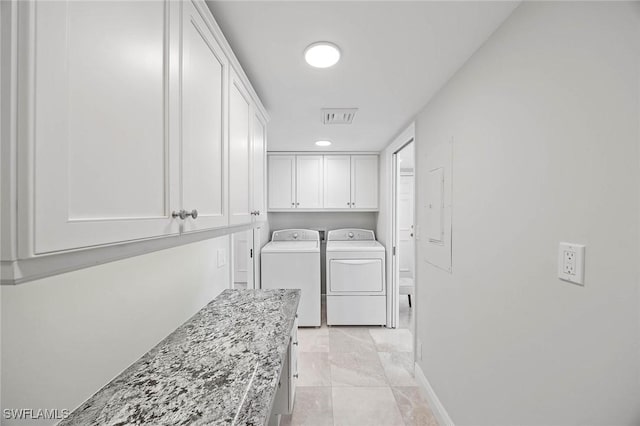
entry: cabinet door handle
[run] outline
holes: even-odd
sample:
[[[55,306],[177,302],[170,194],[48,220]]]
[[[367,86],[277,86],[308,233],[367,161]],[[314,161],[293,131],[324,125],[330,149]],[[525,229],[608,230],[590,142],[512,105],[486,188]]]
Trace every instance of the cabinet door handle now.
[[[185,216],[191,216],[194,220],[197,219],[198,215],[198,211],[195,209],[194,209],[190,212],[185,212]]]

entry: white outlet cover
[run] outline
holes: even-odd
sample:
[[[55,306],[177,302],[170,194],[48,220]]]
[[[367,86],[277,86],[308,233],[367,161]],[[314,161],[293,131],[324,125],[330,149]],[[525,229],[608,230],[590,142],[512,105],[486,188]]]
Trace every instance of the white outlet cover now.
[[[217,264],[218,268],[222,267],[226,265],[226,250],[224,249],[218,249],[217,254]]]
[[[585,245],[561,242],[559,245],[558,256],[558,277],[562,280],[570,282],[575,284],[584,285]]]

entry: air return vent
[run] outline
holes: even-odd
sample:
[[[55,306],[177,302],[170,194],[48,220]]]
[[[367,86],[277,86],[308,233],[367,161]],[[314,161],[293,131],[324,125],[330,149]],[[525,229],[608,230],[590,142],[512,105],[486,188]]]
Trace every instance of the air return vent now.
[[[324,124],[350,124],[352,123],[356,113],[359,110],[356,108],[323,108],[322,111],[322,120]]]

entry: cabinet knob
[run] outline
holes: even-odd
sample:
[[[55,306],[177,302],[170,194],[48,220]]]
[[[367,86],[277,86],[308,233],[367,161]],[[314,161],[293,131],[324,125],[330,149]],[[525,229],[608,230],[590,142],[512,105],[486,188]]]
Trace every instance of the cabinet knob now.
[[[198,216],[198,212],[195,208],[190,212],[185,211],[187,210],[182,209],[179,212],[173,211],[171,215],[173,219],[174,218],[180,218],[181,220],[185,220],[186,218],[190,216],[195,220]]]
[[[297,202],[296,205],[297,206],[301,203]]]
[[[187,212],[183,209],[177,212],[175,211],[172,212],[172,218],[179,218],[182,220],[186,219],[187,216]]]
[[[292,376],[297,379],[299,377],[298,373],[297,373]]]
[[[297,341],[292,343],[294,346],[298,346],[299,344]]]
[[[295,206],[295,203],[293,202],[290,204],[293,206]]]
[[[352,204],[349,202],[347,202],[347,206],[350,206]]]

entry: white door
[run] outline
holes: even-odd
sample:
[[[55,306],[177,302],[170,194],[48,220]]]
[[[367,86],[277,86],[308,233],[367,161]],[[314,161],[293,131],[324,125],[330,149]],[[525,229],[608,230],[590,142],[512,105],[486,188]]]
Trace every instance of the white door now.
[[[324,208],[337,209],[349,209],[351,206],[351,157],[347,155],[342,155],[330,156],[328,155],[324,157]]]
[[[177,47],[179,36],[176,28],[169,30],[170,22],[180,16],[179,4],[164,1],[116,2],[43,1],[20,4],[26,11],[31,9],[35,27],[31,38],[25,40],[24,49],[34,55],[20,74],[25,77],[24,83],[32,96],[27,97],[24,111],[32,111],[24,119],[29,129],[28,151],[33,157],[27,160],[34,163],[33,182],[25,199],[33,215],[34,235],[20,250],[23,256],[178,233],[178,222],[170,218],[171,208],[179,205],[178,188],[169,184],[176,170],[169,160],[169,110],[176,107],[177,93],[169,97],[170,89],[177,87],[178,74],[169,69],[168,51]]]
[[[294,155],[268,155],[268,203],[269,209],[290,209],[295,208],[295,166],[296,160]]]
[[[252,210],[254,212],[254,219],[258,221],[262,221],[266,219],[265,192],[266,181],[265,168],[266,142],[266,126],[260,116],[254,111],[253,115],[252,132],[252,164],[251,168],[252,178],[252,189],[253,195]]]
[[[235,71],[231,68],[231,82],[229,92],[229,137],[230,169],[229,174],[230,184],[229,193],[230,215],[230,224],[234,225],[251,222],[250,209],[252,202],[249,184],[250,180],[249,164],[252,155],[250,143],[250,113],[251,107],[250,98]]]
[[[351,208],[360,209],[378,209],[378,162],[379,160],[377,155],[353,155],[351,158]]]
[[[254,288],[253,279],[254,276],[252,255],[253,251],[253,229],[232,234],[233,260],[233,289],[250,289]]]
[[[302,156],[296,156],[296,208],[303,209],[318,209],[323,207],[323,156],[300,155]]]
[[[227,167],[226,146],[224,135],[224,102],[226,90],[227,60],[192,1],[182,3],[184,7],[183,24],[182,88],[183,92],[182,107],[182,132],[181,163],[182,185],[182,208],[188,211],[197,210],[199,216],[194,220],[191,216],[183,221],[185,232],[202,230],[228,225],[228,212],[226,200]]]
[[[414,200],[414,178],[413,174],[401,173],[399,180],[398,195],[398,213],[399,241],[399,269],[401,278],[414,278]]]

